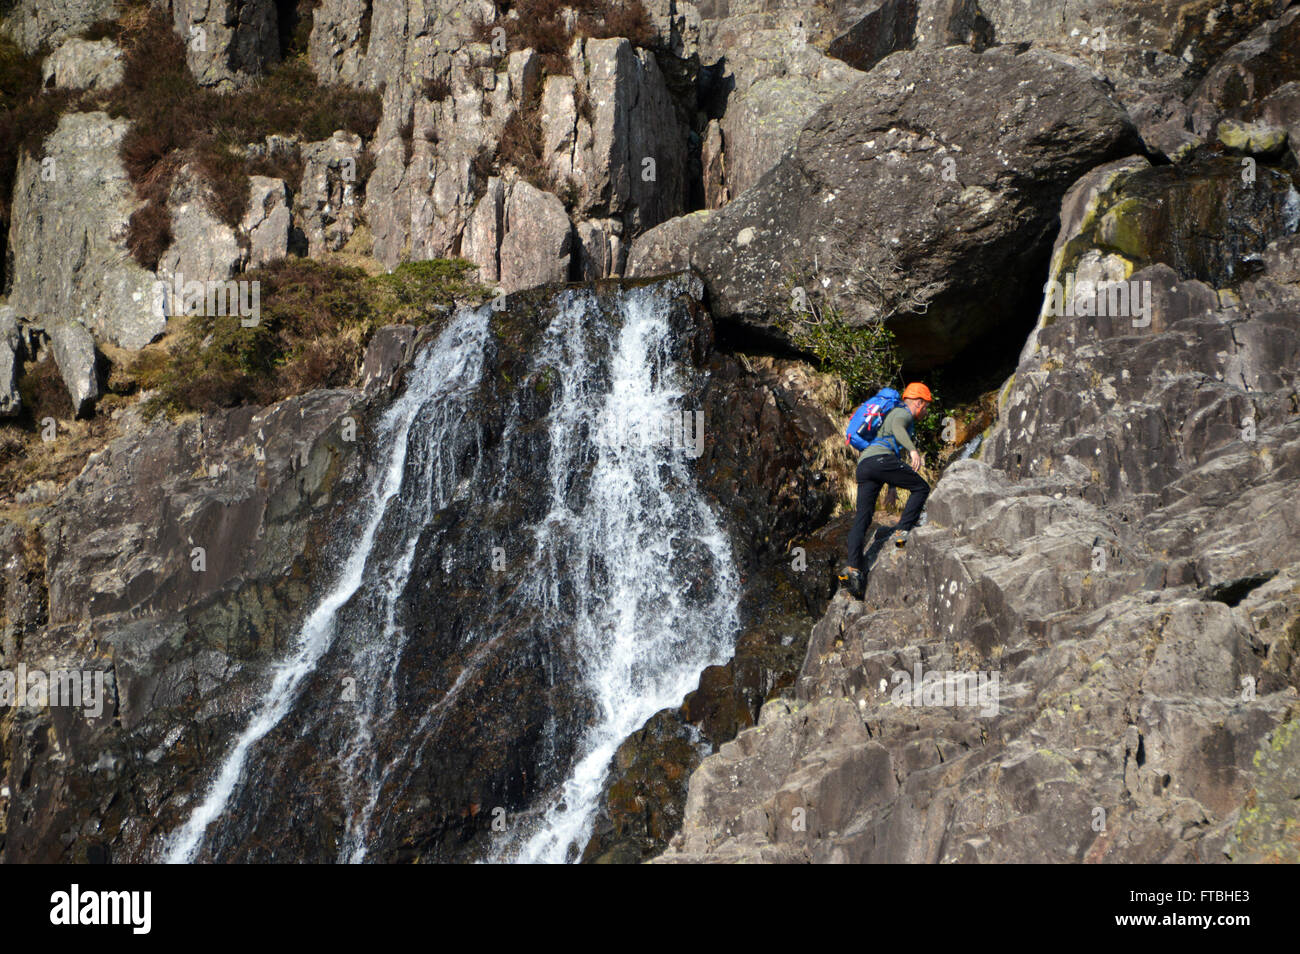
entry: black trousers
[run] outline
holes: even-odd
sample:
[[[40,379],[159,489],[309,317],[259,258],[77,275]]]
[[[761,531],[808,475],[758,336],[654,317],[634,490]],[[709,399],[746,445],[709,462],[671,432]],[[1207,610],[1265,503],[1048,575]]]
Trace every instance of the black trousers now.
[[[848,537],[848,563],[861,571],[865,570],[864,544],[867,531],[871,523],[880,489],[886,484],[908,490],[910,495],[898,525],[897,530],[910,530],[916,525],[931,488],[920,475],[893,455],[872,455],[859,462],[856,472],[857,485],[856,516]]]

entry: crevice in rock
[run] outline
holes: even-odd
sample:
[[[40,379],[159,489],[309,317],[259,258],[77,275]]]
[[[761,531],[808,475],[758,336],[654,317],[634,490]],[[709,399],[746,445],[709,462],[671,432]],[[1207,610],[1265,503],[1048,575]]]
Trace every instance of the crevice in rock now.
[[[1234,607],[1238,605],[1253,591],[1276,576],[1278,570],[1270,570],[1264,572],[1212,585],[1207,589],[1202,598],[1207,601],[1221,602],[1230,607]]]

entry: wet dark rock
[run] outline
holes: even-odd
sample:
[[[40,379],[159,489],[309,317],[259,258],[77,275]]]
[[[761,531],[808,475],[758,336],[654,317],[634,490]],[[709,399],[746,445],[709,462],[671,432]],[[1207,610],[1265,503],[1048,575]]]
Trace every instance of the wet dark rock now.
[[[79,861],[108,852],[119,861],[151,858],[156,836],[177,824],[175,800],[205,781],[207,762],[242,721],[261,672],[292,635],[325,552],[325,525],[347,526],[345,501],[365,464],[360,442],[344,440],[345,421],[364,407],[356,391],[318,391],[265,409],[243,408],[174,424],[133,420],[123,436],[92,457],[84,472],[48,504],[7,516],[2,525],[7,620],[3,665],[105,671],[109,695],[102,714],[91,719],[75,708],[10,708],[0,720],[0,745],[9,764],[3,826],[4,860]]]
[[[411,325],[393,325],[380,328],[373,334],[367,347],[362,366],[362,387],[367,390],[378,387],[387,387],[394,383],[395,376],[410,360],[417,330]]]

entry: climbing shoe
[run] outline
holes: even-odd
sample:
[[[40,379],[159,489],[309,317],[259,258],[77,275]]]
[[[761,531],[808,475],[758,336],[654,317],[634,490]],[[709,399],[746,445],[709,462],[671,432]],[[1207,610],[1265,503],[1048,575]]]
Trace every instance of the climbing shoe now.
[[[893,540],[895,547],[900,548],[905,547],[910,532],[905,530],[899,530],[894,535]]]
[[[854,567],[846,566],[839,572],[839,579],[841,584],[854,599],[859,600],[863,598],[865,590],[865,579],[862,573]]]

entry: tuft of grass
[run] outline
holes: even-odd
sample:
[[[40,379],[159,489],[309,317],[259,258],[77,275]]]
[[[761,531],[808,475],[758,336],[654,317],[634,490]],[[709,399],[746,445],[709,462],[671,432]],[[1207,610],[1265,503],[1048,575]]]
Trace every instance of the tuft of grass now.
[[[432,102],[441,102],[449,98],[452,94],[452,88],[449,80],[445,75],[435,78],[428,78],[424,80],[422,91],[424,97]]]
[[[496,158],[498,164],[508,164],[514,166],[525,180],[544,190],[550,189],[549,176],[544,164],[544,148],[540,115],[540,101],[522,104],[503,125],[498,144]]]
[[[47,356],[43,361],[26,363],[16,383],[22,402],[22,420],[30,426],[39,426],[40,421],[48,417],[63,420],[73,419],[75,410],[53,357]]]
[[[261,317],[256,327],[243,327],[238,317],[197,315],[174,319],[183,324],[171,343],[147,347],[135,359],[128,372],[142,388],[157,392],[146,406],[147,413],[201,411],[244,404],[268,404],[315,388],[347,386],[355,382],[370,334],[385,324],[427,324],[458,303],[481,303],[491,296],[472,279],[476,267],[462,260],[435,260],[407,263],[387,273],[369,277],[359,268],[303,259],[286,259],[242,276],[260,283]]]

